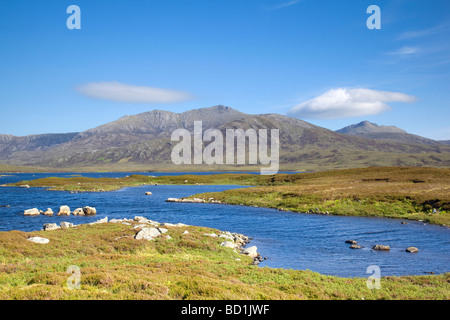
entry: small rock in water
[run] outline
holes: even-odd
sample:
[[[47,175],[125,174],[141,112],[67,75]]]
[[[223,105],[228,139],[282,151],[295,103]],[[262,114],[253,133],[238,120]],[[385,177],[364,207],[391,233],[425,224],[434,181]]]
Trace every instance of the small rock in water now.
[[[416,253],[419,252],[419,249],[415,247],[409,247],[404,251],[412,253]]]
[[[357,241],[353,240],[346,240],[345,243],[350,244],[357,244]]]
[[[36,208],[31,208],[33,209],[29,209],[25,210],[23,214],[26,216],[32,216],[39,215],[40,213],[38,209]]]
[[[74,215],[85,215],[83,210],[82,208],[78,208],[76,209],[71,213]]]
[[[50,208],[46,208],[48,209],[44,212],[42,213],[47,216],[52,216],[54,213],[52,209]]]
[[[83,207],[82,209],[85,215],[96,215],[97,211],[96,212],[96,208],[87,206]]]
[[[62,205],[64,206],[60,206],[59,212],[57,214],[58,216],[62,215],[66,215],[69,216],[71,212],[70,209],[70,207],[66,205]]]
[[[351,249],[360,249],[363,247],[361,246],[356,244],[352,244],[352,245],[348,247]]]
[[[372,247],[373,250],[388,251],[390,250],[390,247],[385,245],[378,245],[378,244]]]

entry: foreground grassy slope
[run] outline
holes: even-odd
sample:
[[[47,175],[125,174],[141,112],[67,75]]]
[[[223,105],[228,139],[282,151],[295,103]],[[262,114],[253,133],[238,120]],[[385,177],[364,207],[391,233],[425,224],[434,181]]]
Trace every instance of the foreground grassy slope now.
[[[189,226],[180,228],[168,227],[171,240],[161,236],[153,241],[133,239],[136,232],[133,226],[116,223],[81,225],[73,228],[50,231],[22,232],[18,231],[0,232],[0,299],[281,299],[447,299],[450,295],[450,275],[387,277],[381,278],[381,289],[368,290],[366,278],[341,278],[321,275],[314,272],[264,268],[251,265],[251,258],[220,246],[221,239],[209,237],[203,234],[220,231],[207,228]],[[70,276],[66,271],[71,264],[80,267],[81,289],[69,289],[66,282]],[[35,244],[26,239],[32,236],[43,236],[51,241],[46,244]]]

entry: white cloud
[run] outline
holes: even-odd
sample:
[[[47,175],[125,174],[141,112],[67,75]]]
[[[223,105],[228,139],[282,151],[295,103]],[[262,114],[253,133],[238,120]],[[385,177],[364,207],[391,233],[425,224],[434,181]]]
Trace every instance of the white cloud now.
[[[323,94],[312,99],[301,103],[295,106],[288,111],[288,115],[296,117],[322,119],[332,119],[345,118],[379,114],[392,108],[385,102],[414,102],[418,98],[403,93],[384,91],[380,91],[363,88],[348,89],[346,88],[338,88],[329,90]]]
[[[135,103],[169,103],[185,101],[192,99],[192,95],[188,93],[174,90],[149,87],[145,86],[139,86],[124,84],[117,82],[98,82],[96,83],[89,83],[77,87],[76,90],[80,93],[88,97],[122,102]]]

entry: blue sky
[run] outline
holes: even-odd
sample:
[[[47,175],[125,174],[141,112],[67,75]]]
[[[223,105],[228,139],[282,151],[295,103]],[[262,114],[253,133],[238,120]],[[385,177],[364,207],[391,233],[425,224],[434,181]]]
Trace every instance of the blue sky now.
[[[123,116],[157,109],[178,112],[222,104],[250,114],[269,113],[288,114],[333,130],[365,119],[382,125],[395,125],[412,133],[435,139],[450,139],[450,2],[445,0],[370,0],[327,1],[323,0],[152,0],[115,1],[51,0],[41,1],[3,0],[0,6],[0,133],[19,135],[81,131],[115,120]],[[68,6],[74,4],[81,8],[81,30],[69,30],[66,25]],[[365,10],[373,3],[381,8],[381,30],[369,30],[365,22],[370,16]]]

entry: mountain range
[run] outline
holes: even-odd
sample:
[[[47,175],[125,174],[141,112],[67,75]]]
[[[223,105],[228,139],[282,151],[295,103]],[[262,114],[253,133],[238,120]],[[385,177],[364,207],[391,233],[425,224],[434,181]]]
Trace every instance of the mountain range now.
[[[193,132],[194,121],[202,121],[203,131],[210,129],[218,129],[225,133],[226,129],[279,129],[280,137],[280,168],[286,170],[315,170],[375,166],[427,166],[446,167],[450,166],[450,145],[445,143],[410,134],[394,126],[380,126],[366,121],[334,131],[314,125],[305,121],[277,114],[246,114],[222,105],[213,107],[197,109],[179,113],[157,110],[125,116],[115,121],[81,132],[31,135],[22,137],[0,134],[0,164],[7,166],[30,166],[58,170],[115,170],[131,171],[138,170],[252,170],[252,166],[210,166],[206,165],[176,166],[171,161],[171,151],[178,142],[171,141],[171,135],[174,130],[182,128]]]

